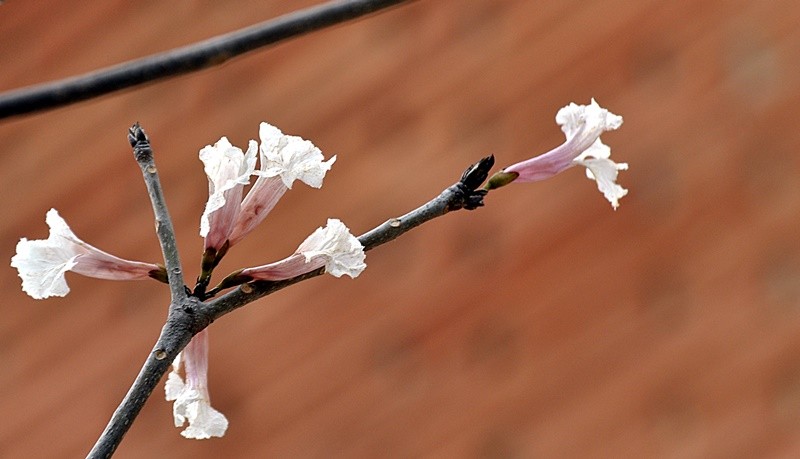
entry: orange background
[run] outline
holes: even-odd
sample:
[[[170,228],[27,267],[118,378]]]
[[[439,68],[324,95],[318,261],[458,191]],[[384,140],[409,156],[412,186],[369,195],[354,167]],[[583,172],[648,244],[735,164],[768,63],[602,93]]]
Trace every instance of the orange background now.
[[[127,127],[139,120],[151,136],[188,280],[196,276],[202,244],[197,228],[208,190],[197,151],[225,135],[242,147],[266,120],[339,158],[320,191],[297,184],[256,232],[231,251],[218,273],[282,259],[329,216],[343,219],[357,235],[428,200],[456,180],[467,165],[492,152],[501,167],[556,147],[564,139],[553,117],[568,102],[588,103],[591,96],[626,120],[620,130],[603,136],[617,161],[630,163],[619,182],[631,191],[616,213],[577,168],[545,182],[510,186],[489,195],[486,208],[441,217],[368,254],[366,271],[358,280],[318,278],[271,295],[211,325],[210,388],[214,406],[227,415],[231,426],[222,440],[183,440],[159,385],[115,457],[549,457],[796,457],[800,456],[800,131],[797,126],[800,97],[800,5],[794,1],[476,1],[419,2],[281,44],[206,71],[49,112],[0,121],[0,193],[5,211],[0,228],[0,284],[4,293],[0,334],[0,457],[80,457],[88,451],[150,351],[165,317],[168,290],[156,282],[116,283],[67,275],[72,292],[65,299],[33,300],[22,293],[16,272],[7,265],[19,237],[46,238],[45,212],[54,206],[82,239],[123,258],[160,261],[149,202],[126,138]],[[0,91],[62,78],[202,40],[291,11],[313,2],[242,1],[38,2],[11,0],[0,6]]]

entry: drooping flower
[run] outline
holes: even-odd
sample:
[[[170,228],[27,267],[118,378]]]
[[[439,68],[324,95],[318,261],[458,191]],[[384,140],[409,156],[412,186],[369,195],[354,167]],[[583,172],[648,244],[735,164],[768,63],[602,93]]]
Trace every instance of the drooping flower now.
[[[207,439],[211,437],[222,437],[227,430],[228,422],[225,416],[211,406],[207,383],[208,367],[208,330],[204,330],[195,335],[186,347],[176,358],[173,363],[173,369],[169,374],[165,386],[166,400],[173,401],[173,414],[175,426],[180,428],[188,421],[188,426],[181,432],[182,436],[192,439]],[[180,376],[181,362],[185,368],[185,381]]]
[[[166,274],[163,267],[154,264],[122,259],[107,253],[84,242],[76,236],[55,209],[50,209],[46,215],[46,222],[50,228],[48,240],[29,240],[22,238],[16,246],[16,253],[11,260],[11,266],[17,269],[22,280],[22,290],[35,299],[41,299],[53,296],[65,296],[70,290],[66,282],[65,273],[70,271],[89,277],[112,280],[141,280],[149,277],[166,282]]]
[[[587,168],[587,177],[596,181],[598,188],[615,209],[619,206],[619,199],[627,194],[627,190],[616,183],[618,171],[628,169],[627,163],[616,163],[610,159],[611,149],[600,140],[601,133],[619,128],[623,121],[622,117],[614,114],[601,107],[592,99],[590,105],[579,105],[572,103],[560,109],[555,117],[566,137],[566,142],[550,151],[539,156],[511,165],[490,179],[489,187],[499,187],[511,182],[531,182],[547,179],[575,165],[581,165]]]
[[[356,237],[352,235],[347,227],[339,219],[328,219],[326,226],[318,228],[307,238],[300,245],[294,254],[280,261],[265,265],[243,269],[237,275],[250,280],[281,280],[291,278],[315,270],[324,266],[327,273],[337,277],[345,275],[355,278],[366,268],[364,248]]]
[[[200,233],[205,239],[205,249],[212,249],[216,252],[220,250],[228,239],[239,214],[244,184],[249,184],[249,179],[255,168],[257,148],[256,141],[250,140],[247,153],[230,143],[226,137],[222,137],[214,146],[207,146],[200,150],[199,156],[209,180],[209,197],[203,214],[201,218]]]
[[[320,188],[326,173],[337,159],[335,155],[326,162],[320,150],[309,141],[296,136],[285,135],[277,128],[263,121],[259,127],[260,147],[260,167],[254,173],[258,178],[242,203],[237,220],[229,237],[230,247],[238,242],[261,222],[274,207],[286,191],[291,188],[294,181],[299,180],[314,188]]]

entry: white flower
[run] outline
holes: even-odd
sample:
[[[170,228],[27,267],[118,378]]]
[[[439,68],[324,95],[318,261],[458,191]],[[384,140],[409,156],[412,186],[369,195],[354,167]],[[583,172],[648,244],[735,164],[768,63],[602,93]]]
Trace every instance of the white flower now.
[[[598,188],[615,209],[619,206],[619,199],[627,194],[627,190],[616,183],[618,171],[628,169],[627,163],[616,163],[610,159],[611,149],[600,141],[600,136],[603,132],[619,128],[623,121],[622,117],[616,115],[601,107],[592,99],[590,105],[579,105],[572,103],[560,109],[556,116],[556,121],[561,127],[567,138],[565,143],[544,154],[515,164],[504,169],[504,173],[519,174],[513,181],[524,182],[531,182],[549,178],[575,165],[581,165],[587,168],[587,176],[597,182]]]
[[[239,275],[259,280],[281,280],[291,278],[314,270],[324,266],[327,273],[337,277],[345,275],[355,278],[366,268],[364,248],[356,237],[352,235],[347,227],[339,219],[328,219],[326,227],[321,227],[315,230],[298,248],[294,254],[280,261],[266,265],[243,269]]]
[[[165,384],[166,400],[173,401],[173,414],[175,426],[180,427],[188,422],[188,427],[181,432],[182,436],[192,439],[207,439],[211,437],[222,437],[227,430],[228,422],[223,414],[211,407],[207,383],[208,359],[208,333],[205,329],[193,337],[182,353],[178,354],[173,363],[173,369],[170,373]],[[184,361],[186,382],[179,375],[182,357]]]
[[[47,240],[29,240],[22,238],[16,246],[16,253],[11,260],[11,266],[17,269],[22,280],[22,290],[35,299],[41,299],[53,296],[64,296],[70,291],[64,275],[68,270],[89,277],[112,280],[137,280],[161,276],[166,277],[162,267],[152,264],[122,259],[107,253],[84,242],[76,236],[54,208],[46,213],[46,221],[50,229],[49,236]]]
[[[321,151],[309,141],[296,136],[285,135],[277,128],[265,122],[261,122],[259,130],[261,159],[260,171],[255,171],[256,175],[267,177],[274,177],[279,176],[287,188],[291,189],[294,180],[300,180],[312,187],[317,188],[321,187],[325,175],[335,161],[336,155],[325,162]]]
[[[322,152],[309,141],[296,136],[285,135],[277,128],[263,121],[259,127],[260,147],[260,167],[254,173],[258,178],[242,203],[238,218],[230,235],[229,242],[231,246],[239,241],[259,224],[274,207],[286,191],[291,188],[294,181],[299,180],[314,188],[320,188],[326,173],[336,160],[336,155],[325,162]]]
[[[244,185],[249,184],[249,178],[255,168],[257,148],[256,142],[251,140],[246,153],[231,144],[226,137],[222,137],[214,146],[207,146],[200,150],[199,156],[209,180],[209,196],[204,213],[201,218],[200,234],[205,238],[205,247],[219,250],[227,240],[238,216]]]

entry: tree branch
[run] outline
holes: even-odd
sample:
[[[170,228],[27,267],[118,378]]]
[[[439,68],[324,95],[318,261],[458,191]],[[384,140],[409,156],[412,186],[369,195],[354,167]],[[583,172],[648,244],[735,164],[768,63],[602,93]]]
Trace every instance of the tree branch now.
[[[132,385],[120,404],[113,414],[108,424],[87,456],[91,459],[106,459],[112,456],[158,383],[169,368],[177,355],[189,342],[193,336],[209,324],[199,321],[193,313],[198,303],[197,299],[188,297],[182,307],[174,307],[175,303],[171,304],[169,317],[161,332],[158,340]]]
[[[192,45],[124,63],[75,77],[0,94],[0,119],[59,107],[135,86],[216,66],[243,54],[284,40],[366,15],[409,0],[345,0],[331,2],[282,16],[269,21]]]
[[[179,302],[187,297],[174,230],[164,197],[154,159],[153,152],[146,134],[137,121],[129,130],[128,139],[133,149],[134,156],[142,172],[154,212],[156,223],[156,231],[161,246],[171,292],[172,303]]]
[[[244,284],[232,292],[202,304],[197,298],[186,295],[184,285],[180,284],[182,294],[178,302],[174,297],[167,321],[156,344],[136,379],[100,437],[87,457],[94,459],[111,457],[127,431],[178,353],[187,345],[193,336],[218,318],[236,309],[283,288],[324,273],[324,267],[283,281],[260,281]],[[464,208],[470,210],[482,206],[487,190],[477,190],[494,164],[494,158],[490,156],[469,167],[458,182],[442,191],[437,197],[401,217],[391,219],[362,235],[358,239],[367,251],[391,241],[408,231],[428,221],[452,211]],[[137,153],[137,159],[145,177],[157,217],[163,211],[169,221],[152,159],[152,151],[146,143],[146,137],[137,122],[131,129],[131,142],[136,152],[149,159],[141,162]],[[180,276],[180,268],[175,273],[168,260],[168,274]],[[165,259],[169,260],[173,252],[164,248]],[[162,247],[174,247],[174,234],[172,244],[162,242]],[[171,233],[171,224],[164,226],[166,233]]]
[[[128,392],[112,416],[106,427],[87,457],[92,458],[107,458],[111,457],[144,405],[178,353],[185,347],[194,335],[210,323],[204,316],[195,314],[199,301],[195,298],[189,297],[184,283],[174,230],[162,191],[151,147],[144,131],[136,122],[130,129],[128,137],[133,150],[134,156],[141,169],[152,205],[156,222],[156,230],[164,258],[171,294],[167,320],[157,342]]]
[[[366,251],[391,241],[408,231],[428,221],[446,214],[451,211],[462,209],[473,210],[483,205],[483,197],[487,194],[487,190],[476,190],[486,178],[494,162],[494,156],[489,156],[470,166],[464,173],[460,181],[442,191],[438,196],[414,210],[400,217],[390,219],[358,238]],[[208,316],[213,321],[238,308],[298,282],[323,274],[324,267],[314,271],[281,281],[257,281],[245,284],[218,298],[199,305],[200,313]]]

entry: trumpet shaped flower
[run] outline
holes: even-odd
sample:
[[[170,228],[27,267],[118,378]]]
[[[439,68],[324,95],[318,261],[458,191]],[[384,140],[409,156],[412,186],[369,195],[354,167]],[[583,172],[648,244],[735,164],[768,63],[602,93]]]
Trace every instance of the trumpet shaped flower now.
[[[174,423],[176,427],[181,427],[188,422],[188,426],[181,432],[182,436],[192,439],[207,439],[211,437],[220,437],[224,435],[228,426],[228,422],[224,415],[211,406],[207,383],[208,367],[208,330],[204,329],[192,338],[190,342],[182,352],[178,354],[173,363],[173,369],[168,376],[165,386],[166,400],[174,401],[173,408]],[[182,362],[185,369],[185,381],[179,374]]]
[[[598,188],[615,210],[618,206],[620,198],[624,197],[628,191],[616,183],[618,171],[628,169],[627,163],[616,163],[610,159],[611,149],[599,139],[603,132],[617,129],[622,125],[623,119],[598,105],[593,98],[589,105],[579,105],[572,103],[560,109],[556,116],[556,121],[560,126],[566,137],[566,142],[544,154],[512,165],[504,169],[500,174],[505,174],[505,182],[501,186],[512,181],[523,182],[532,182],[547,179],[573,166],[580,165],[586,167],[587,177],[596,181]]]
[[[22,238],[16,246],[16,253],[11,260],[11,266],[17,269],[22,282],[22,290],[36,300],[54,296],[64,297],[70,290],[66,282],[65,273],[70,271],[89,277],[112,280],[139,280],[151,277],[162,281],[166,281],[166,274],[163,267],[154,264],[122,259],[100,250],[78,238],[55,209],[50,209],[46,215],[46,222],[49,227],[49,237],[45,240],[29,240]]]
[[[294,254],[280,261],[265,265],[243,269],[236,276],[250,280],[270,280],[274,281],[286,279],[315,270],[324,266],[327,273],[337,277],[345,275],[355,278],[366,268],[364,248],[356,237],[352,235],[347,227],[339,219],[328,219],[326,226],[318,228],[307,238],[300,245]]]
[[[326,173],[336,160],[336,155],[326,161],[320,150],[309,141],[296,136],[285,135],[277,128],[263,121],[258,129],[261,143],[259,148],[260,168],[253,173],[259,177],[247,194],[241,205],[237,220],[229,237],[230,246],[238,242],[258,225],[274,207],[287,190],[291,189],[294,181],[299,180],[314,188],[320,188]]]
[[[251,140],[246,153],[231,144],[226,137],[222,137],[214,146],[207,146],[200,150],[199,157],[202,162],[209,181],[209,197],[203,214],[201,218],[200,233],[205,239],[205,249],[212,249],[216,252],[222,249],[229,237],[238,216],[243,192],[243,187],[249,183],[249,179],[255,168],[257,148],[256,142]]]

